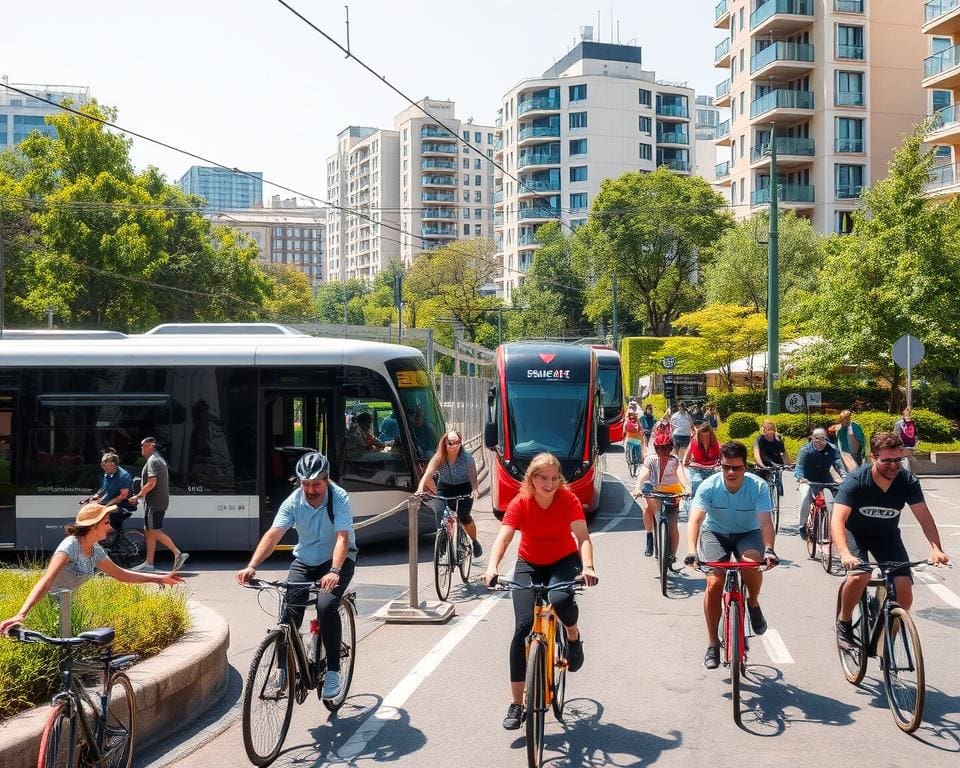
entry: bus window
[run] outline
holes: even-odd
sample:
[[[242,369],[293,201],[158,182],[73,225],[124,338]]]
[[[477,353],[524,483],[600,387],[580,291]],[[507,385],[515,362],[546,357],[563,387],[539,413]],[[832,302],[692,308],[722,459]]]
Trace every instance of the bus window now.
[[[412,358],[389,361],[386,364],[396,385],[405,417],[415,444],[416,457],[418,464],[425,465],[436,451],[445,426],[431,381],[422,360]]]

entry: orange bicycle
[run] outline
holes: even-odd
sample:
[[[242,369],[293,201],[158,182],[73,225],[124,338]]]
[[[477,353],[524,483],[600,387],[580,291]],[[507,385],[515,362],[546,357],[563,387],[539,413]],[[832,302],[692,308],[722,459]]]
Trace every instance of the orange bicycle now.
[[[552,708],[554,715],[558,721],[562,721],[565,698],[565,677],[567,666],[567,637],[548,599],[549,591],[562,590],[582,591],[584,583],[581,579],[551,584],[522,584],[500,578],[496,588],[504,591],[525,590],[533,592],[535,596],[535,609],[533,627],[527,638],[527,662],[525,688],[526,736],[527,755],[530,768],[539,768],[543,763],[543,754],[545,715],[548,707]]]

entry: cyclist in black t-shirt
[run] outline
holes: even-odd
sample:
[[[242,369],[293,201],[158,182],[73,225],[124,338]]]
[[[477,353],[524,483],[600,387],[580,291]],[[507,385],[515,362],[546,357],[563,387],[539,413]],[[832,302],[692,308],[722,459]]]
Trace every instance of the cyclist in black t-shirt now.
[[[852,570],[870,553],[877,561],[907,562],[909,558],[901,537],[899,518],[903,505],[909,505],[931,547],[930,562],[943,565],[951,559],[943,551],[935,522],[925,502],[919,479],[901,467],[903,448],[901,439],[893,432],[877,432],[870,439],[872,464],[859,467],[848,475],[836,494],[831,523],[831,536],[844,567]],[[850,570],[843,588],[838,626],[838,637],[841,645],[855,647],[851,624],[852,613],[871,577],[869,572]],[[909,567],[905,566],[894,571],[898,603],[907,611],[912,606],[912,578]]]
[[[776,426],[774,421],[770,419],[765,419],[762,424],[760,433],[754,442],[753,449],[755,464],[755,473],[764,478],[768,477],[770,468],[777,466],[782,466],[790,463],[785,443],[781,435],[776,432]],[[777,474],[777,487],[778,495],[782,497],[784,492],[783,490],[782,475]]]

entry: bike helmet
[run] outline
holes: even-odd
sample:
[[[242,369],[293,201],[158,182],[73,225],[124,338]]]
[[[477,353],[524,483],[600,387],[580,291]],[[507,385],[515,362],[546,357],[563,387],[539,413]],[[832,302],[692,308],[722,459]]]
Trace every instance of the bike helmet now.
[[[653,444],[655,449],[661,447],[666,447],[671,448],[675,445],[671,434],[662,432],[655,435]]]
[[[322,454],[318,452],[312,452],[303,455],[298,462],[295,470],[297,479],[301,481],[323,479],[329,475],[329,463],[326,457]]]

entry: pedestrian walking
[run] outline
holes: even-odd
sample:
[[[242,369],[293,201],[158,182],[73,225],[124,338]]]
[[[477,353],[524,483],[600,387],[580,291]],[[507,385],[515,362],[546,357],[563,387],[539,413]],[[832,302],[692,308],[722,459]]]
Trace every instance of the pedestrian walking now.
[[[162,544],[174,554],[174,562],[173,571],[180,570],[189,557],[189,553],[180,550],[169,536],[162,530],[163,520],[169,505],[169,473],[167,463],[159,453],[156,440],[153,436],[144,438],[141,442],[141,453],[146,460],[142,471],[140,492],[130,497],[130,501],[136,503],[143,498],[145,505],[145,536],[147,549],[145,562],[132,570],[150,572],[155,570],[154,561],[157,544]]]

